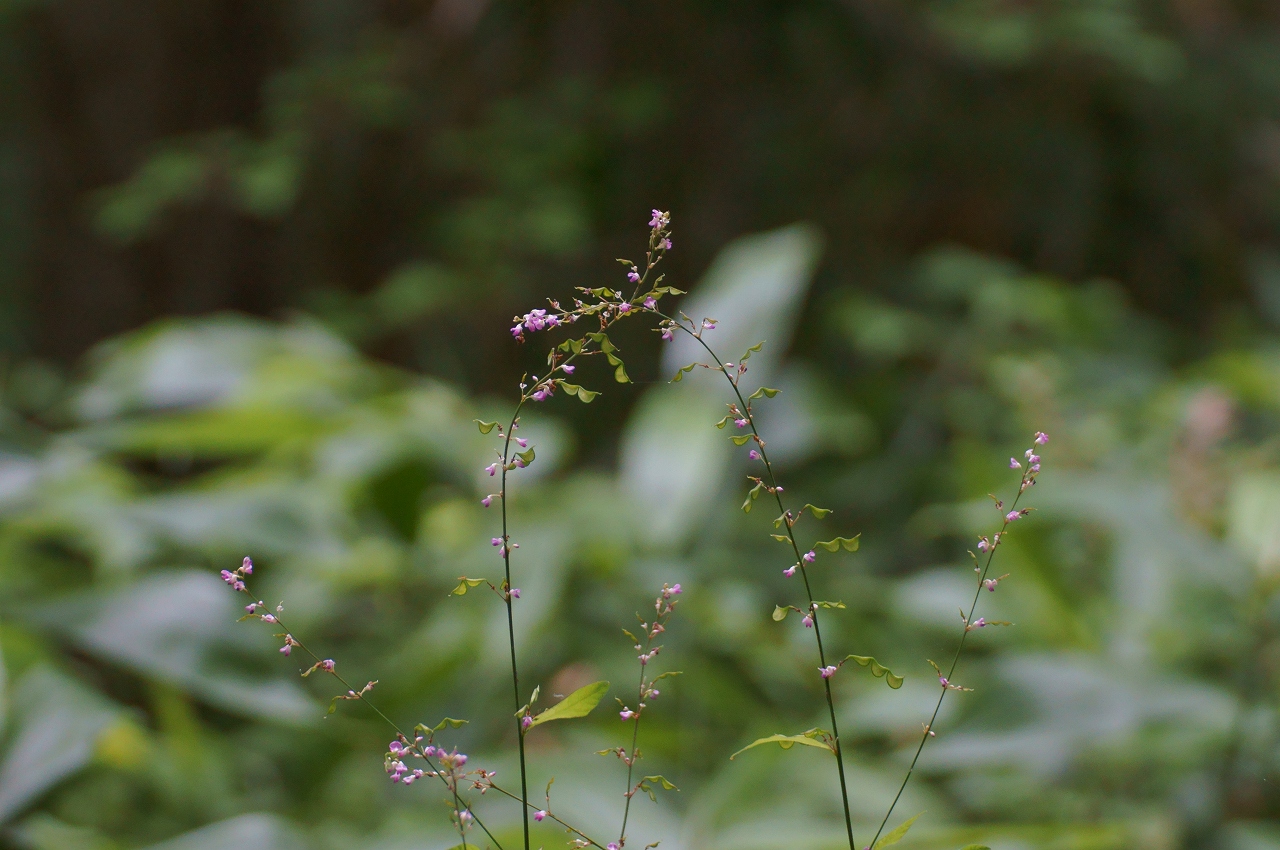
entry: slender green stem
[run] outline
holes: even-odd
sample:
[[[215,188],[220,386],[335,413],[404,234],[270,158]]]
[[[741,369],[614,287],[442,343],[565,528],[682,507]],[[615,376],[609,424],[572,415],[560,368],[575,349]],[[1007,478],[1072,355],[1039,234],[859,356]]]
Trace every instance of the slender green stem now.
[[[818,611],[804,564],[792,527],[796,520],[785,507],[771,463],[768,459],[763,438],[759,434],[749,403],[742,395],[737,382],[716,354],[702,338],[701,334],[689,329],[682,323],[663,315],[667,319],[694,338],[706,351],[716,364],[715,368],[723,373],[738,400],[743,418],[747,421],[759,450],[769,481],[769,490],[775,497],[789,541],[801,573],[808,602],[808,613],[812,620],[820,661],[820,667],[826,667],[825,650],[821,634]],[[856,850],[843,755],[830,679],[823,678],[824,690],[832,730],[834,754],[836,758],[848,841],[850,850]]]
[[[932,728],[947,694],[950,689],[944,685],[928,722],[923,729],[922,736],[906,774],[895,796],[881,822],[869,846],[874,848],[912,776],[923,749],[932,734]],[[999,543],[989,549],[986,560],[978,580],[974,598],[967,616],[964,622],[965,626],[946,674],[948,682],[952,679],[963,649],[984,584]],[[1019,492],[1009,507],[1012,513],[1026,489],[1025,485],[1026,479],[1025,475],[1020,485]],[[1002,538],[1009,526],[1009,521],[1006,517],[997,538]]]
[[[632,785],[634,765],[636,760],[639,724],[642,712],[638,705],[633,724],[633,737],[628,758],[627,789],[625,796],[624,814],[621,825],[619,840],[619,845],[624,844],[630,807],[635,791]],[[644,679],[645,665],[640,664],[640,679],[638,687],[638,703],[643,703],[644,699],[645,683]],[[647,652],[652,644],[652,637],[646,636],[645,651]]]
[[[604,845],[593,839],[581,830],[561,819],[548,809],[546,812],[546,816],[562,826],[568,831],[577,835],[592,846],[606,850]],[[520,798],[508,791],[498,786],[490,784],[491,788],[501,794],[515,801],[520,801]],[[526,809],[536,809],[535,804],[524,802]]]
[[[511,595],[511,546],[508,529],[507,492],[507,478],[511,443],[521,409],[526,401],[524,393],[514,413],[506,433],[503,448],[500,501],[501,505],[503,559],[504,563],[505,585],[503,594],[507,615],[510,659],[516,715],[515,722],[517,736],[520,768],[523,834],[525,850],[531,850],[528,808],[527,769],[523,726],[519,711],[522,706],[516,650],[513,610],[513,599]]]

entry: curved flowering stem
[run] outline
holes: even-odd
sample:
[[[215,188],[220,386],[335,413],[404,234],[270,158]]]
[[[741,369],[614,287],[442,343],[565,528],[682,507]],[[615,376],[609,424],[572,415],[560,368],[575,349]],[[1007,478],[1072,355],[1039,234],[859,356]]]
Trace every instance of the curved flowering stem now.
[[[659,286],[661,275],[650,285],[650,277],[671,246],[668,213],[654,209],[652,217],[644,273],[631,260],[618,260],[629,268],[627,278],[634,286],[630,298],[609,288],[578,288],[587,300],[575,298],[572,308],[565,308],[552,299],[548,309],[536,309],[516,318],[510,333],[518,341],[525,342],[525,334],[572,324],[586,318],[597,317],[600,330],[556,345],[548,354],[548,374],[540,378],[536,375],[520,382],[521,397],[504,432],[500,427],[498,434],[503,440],[500,462],[487,467],[491,476],[501,466],[500,492],[485,496],[481,503],[488,507],[495,496],[501,500],[502,537],[493,539],[494,546],[501,546],[505,577],[501,591],[506,609],[520,771],[524,850],[530,850],[528,776],[521,697],[514,626],[513,599],[519,599],[519,589],[512,586],[511,553],[519,544],[512,542],[507,506],[509,472],[532,463],[536,455],[524,439],[516,436],[521,411],[527,403],[544,401],[560,389],[587,404],[599,394],[569,381],[577,367],[574,361],[581,356],[604,355],[615,371],[615,381],[624,384],[630,380],[607,332],[612,325],[634,312],[652,311],[663,294],[682,294],[672,288]],[[488,434],[496,424],[480,422],[481,431]],[[513,441],[524,451],[512,452]]]
[[[824,691],[831,725],[831,745],[837,764],[849,849],[856,850],[843,756],[828,668],[818,615],[820,605],[814,596],[805,566],[816,558],[813,552],[802,553],[794,535],[794,525],[806,509],[820,517],[826,511],[807,505],[795,514],[786,508],[774,470],[765,450],[766,443],[759,433],[749,399],[744,397],[739,386],[739,380],[746,371],[745,361],[750,354],[750,350],[736,366],[725,364],[703,338],[703,331],[715,329],[715,320],[703,319],[700,325],[682,314],[682,321],[659,313],[663,319],[662,334],[664,339],[671,339],[673,331],[678,328],[696,340],[717,365],[706,367],[723,373],[739,403],[730,410],[735,426],[750,428],[750,440],[755,442],[751,457],[763,461],[767,481],[757,479],[757,486],[747,500],[753,500],[761,488],[773,495],[780,512],[779,523],[785,527],[785,539],[794,551],[795,565],[786,572],[789,576],[799,569],[809,603],[804,625],[813,627],[818,651]],[[693,364],[677,373],[676,381],[685,372],[701,364]],[[755,395],[775,395],[776,391],[763,389]]]
[[[413,739],[406,735],[367,695],[378,682],[372,680],[358,690],[336,670],[336,663],[331,659],[322,659],[301,641],[294,637],[282,620],[282,606],[278,605],[274,612],[259,613],[259,609],[267,609],[266,603],[255,601],[246,606],[247,615],[241,619],[256,618],[268,624],[277,625],[283,630],[284,645],[280,651],[288,657],[294,648],[300,649],[314,661],[313,666],[302,674],[305,678],[313,672],[323,672],[333,676],[347,692],[332,698],[330,706],[331,713],[339,700],[357,700],[363,703],[394,730],[400,741],[411,741],[417,755],[429,765],[433,774],[439,777],[454,796],[455,806],[459,803],[465,807],[457,811],[466,811],[499,850],[503,850],[502,846],[478,817],[471,813],[470,806],[459,798],[455,785],[451,787],[448,777],[433,764],[431,748],[422,747],[422,738]],[[253,573],[253,565],[250,557],[245,557],[240,568],[235,571],[222,570],[221,576],[235,590],[249,595],[245,578]],[[410,784],[413,780],[409,778],[405,784]]]
[[[641,620],[640,627],[644,635],[643,642],[629,631],[623,631],[632,641],[636,650],[642,652],[638,657],[640,673],[635,710],[624,704],[619,714],[624,721],[630,720],[633,725],[630,749],[602,750],[600,754],[616,754],[628,767],[624,809],[618,841],[606,850],[616,850],[625,845],[627,825],[632,798],[640,789],[652,793],[650,782],[659,783],[661,787],[671,790],[675,787],[662,776],[648,777],[633,785],[635,764],[641,757],[637,746],[640,721],[649,701],[658,697],[660,693],[654,686],[660,679],[680,674],[673,672],[664,673],[650,680],[646,679],[647,664],[661,652],[662,647],[653,645],[654,640],[665,631],[666,624],[679,601],[673,598],[682,592],[681,584],[665,585],[655,602],[655,616],[651,624]]]
[[[990,625],[1009,625],[1005,623],[973,618],[983,589],[994,592],[1000,581],[1007,577],[988,578],[995,553],[1012,523],[1026,516],[1031,509],[1018,509],[1017,505],[1023,494],[1035,484],[1040,470],[1040,458],[1037,453],[1039,447],[1048,442],[1048,436],[1042,432],[1036,432],[1032,447],[1025,452],[1025,464],[1014,458],[1010,458],[1010,467],[1022,470],[1018,492],[1003,519],[1001,530],[989,541],[985,536],[979,539],[978,548],[985,556],[985,562],[979,566],[979,557],[971,552],[978,578],[975,594],[967,614],[961,611],[963,628],[953,657],[945,675],[937,665],[930,661],[938,675],[941,690],[929,721],[924,725],[921,738],[907,771],[869,846],[875,846],[912,776],[925,744],[934,734],[932,728],[948,692],[953,690],[962,691],[971,690],[957,685],[952,681],[967,637],[971,631]],[[1003,503],[993,496],[997,510],[1003,511]]]

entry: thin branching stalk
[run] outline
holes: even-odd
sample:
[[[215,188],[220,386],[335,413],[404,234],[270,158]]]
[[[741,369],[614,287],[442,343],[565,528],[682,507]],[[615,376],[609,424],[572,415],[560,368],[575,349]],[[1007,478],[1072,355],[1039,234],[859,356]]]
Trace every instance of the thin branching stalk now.
[[[989,545],[982,547],[983,539],[979,546],[985,549],[985,560],[979,573],[975,594],[967,614],[962,617],[963,627],[955,652],[945,674],[939,669],[940,693],[929,720],[924,726],[919,743],[905,775],[872,840],[868,846],[875,847],[912,776],[925,745],[934,734],[933,727],[948,692],[954,690],[968,690],[954,685],[953,678],[967,637],[970,632],[986,624],[984,620],[975,620],[974,616],[983,589],[993,590],[1000,579],[988,579],[993,559],[1012,522],[1026,515],[1027,510],[1019,510],[1017,506],[1023,495],[1035,482],[1039,469],[1039,460],[1033,447],[1026,455],[1027,462],[1022,470],[1019,488],[999,531]],[[1035,445],[1042,445],[1048,438],[1038,431],[1035,438]],[[1003,510],[1002,502],[996,501],[997,509]],[[1018,463],[1014,458],[1010,463]]]

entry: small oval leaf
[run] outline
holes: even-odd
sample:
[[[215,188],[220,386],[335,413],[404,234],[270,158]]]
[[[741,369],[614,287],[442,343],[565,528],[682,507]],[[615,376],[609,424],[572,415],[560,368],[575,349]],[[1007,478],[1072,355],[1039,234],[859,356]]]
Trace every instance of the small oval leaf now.
[[[586,716],[598,705],[608,691],[609,681],[599,681],[583,687],[570,694],[560,702],[544,711],[534,717],[530,728],[549,721],[576,718]]]
[[[885,847],[898,843],[906,834],[912,824],[921,816],[923,812],[914,816],[906,821],[898,827],[881,837],[874,845],[873,850],[880,850]]]

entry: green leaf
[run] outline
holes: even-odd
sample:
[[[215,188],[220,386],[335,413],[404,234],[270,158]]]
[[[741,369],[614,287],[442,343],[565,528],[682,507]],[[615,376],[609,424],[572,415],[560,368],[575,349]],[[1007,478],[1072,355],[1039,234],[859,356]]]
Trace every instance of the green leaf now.
[[[868,667],[875,678],[884,677],[890,688],[897,689],[901,687],[904,681],[903,677],[894,674],[872,657],[849,655],[843,661],[853,661],[864,667]]]
[[[791,610],[791,606],[782,606],[775,606],[775,610],[772,615],[772,619],[777,622],[784,620],[787,617]]]
[[[764,340],[749,348],[748,348],[740,360],[740,362],[744,362],[748,360],[752,352],[760,352],[764,344]]]
[[[587,333],[587,338],[591,339],[599,344],[601,350],[606,356],[610,365],[617,366],[621,364],[621,360],[613,353],[618,350],[604,332]]]
[[[438,732],[444,730],[448,726],[455,728],[459,728],[468,723],[469,721],[445,717],[441,722],[431,729],[432,732]]]
[[[771,537],[776,540],[783,543],[790,543],[790,539],[787,535],[772,534]]]
[[[731,440],[735,445],[740,446],[744,445],[753,438],[749,433],[745,435],[734,435],[730,437]]]
[[[683,675],[683,671],[670,671],[660,674],[651,681],[651,684],[663,679],[676,676]]]
[[[844,603],[836,601],[835,602],[829,601],[814,601],[812,604],[825,609],[844,609],[847,607]]]
[[[680,382],[682,379],[684,374],[691,371],[697,367],[700,363],[693,363],[680,368],[670,382]]]
[[[832,752],[831,748],[827,744],[806,735],[789,735],[776,734],[767,737],[758,739],[730,756],[731,761],[743,752],[759,746],[771,743],[776,743],[785,750],[790,749],[796,744],[820,748]]]
[[[780,527],[785,521],[786,515],[782,514],[772,522],[775,528]]]
[[[583,687],[570,694],[557,704],[535,716],[530,728],[549,721],[576,718],[586,716],[597,706],[609,689],[609,681],[599,681]]]
[[[533,462],[536,456],[534,447],[530,447],[524,451],[516,453],[515,456],[523,460],[526,465]]]
[[[625,370],[623,363],[619,361],[615,370],[615,381],[619,383],[629,383],[630,379]]]
[[[896,828],[883,836],[876,842],[872,850],[880,850],[885,847],[898,843],[906,834],[912,824],[924,813],[923,812],[912,817]]]
[[[590,403],[599,395],[599,391],[590,391],[578,385],[562,382],[560,385],[567,395],[576,396],[584,403]]]
[[[482,584],[488,584],[487,580],[482,578],[476,579],[465,577],[459,577],[459,585],[451,591],[451,595],[456,595],[461,596],[466,594],[468,589],[476,587]]]
[[[663,790],[671,791],[672,790],[679,791],[679,789],[662,775],[644,776],[639,785],[640,790],[645,791],[652,801],[656,802],[656,796],[652,787],[653,783],[658,783]]]
[[[763,483],[757,483],[749,492],[742,506],[742,510],[747,513],[749,513],[752,507],[752,502],[757,499],[760,491],[763,487]]]
[[[778,394],[781,390],[765,387],[761,387],[750,396],[748,397],[748,401],[757,399],[762,396],[766,396],[772,398]]]
[[[716,427],[719,429],[724,429],[731,418],[731,415],[726,415],[723,419],[716,423]]]
[[[580,354],[583,348],[583,340],[579,339],[569,339],[561,343],[556,349],[566,353]]]
[[[472,420],[477,423],[479,430],[482,434],[488,434],[499,424],[496,422],[488,422],[477,419]]]
[[[816,519],[821,519],[833,511],[830,509],[820,508],[811,504],[806,503],[800,512],[807,510],[811,512]]]
[[[847,551],[853,552],[858,550],[860,534],[850,538],[838,537],[828,541],[819,541],[814,544],[815,548],[820,546],[830,552],[836,552],[842,547]]]

